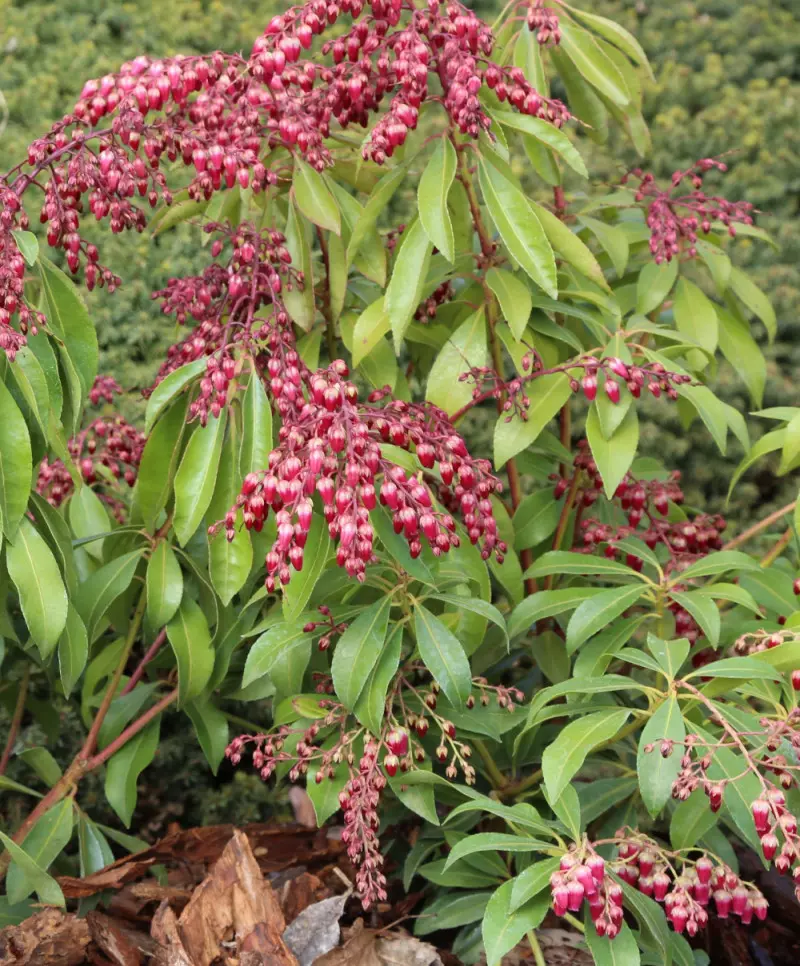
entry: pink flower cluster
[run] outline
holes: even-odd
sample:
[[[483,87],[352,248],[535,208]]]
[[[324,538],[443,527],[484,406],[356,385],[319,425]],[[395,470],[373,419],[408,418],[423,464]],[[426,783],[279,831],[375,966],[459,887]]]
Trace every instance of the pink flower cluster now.
[[[636,168],[623,181],[623,185],[631,176],[639,180],[635,199],[646,206],[647,224],[651,231],[650,250],[657,264],[670,261],[675,257],[695,258],[697,254],[696,244],[699,232],[710,233],[715,222],[721,223],[733,238],[736,234],[735,224],[753,225],[754,205],[745,201],[731,202],[720,196],[709,195],[702,190],[704,176],[711,170],[726,171],[728,166],[716,159],[701,159],[686,170],[677,171],[672,175],[670,187],[665,189],[658,185],[653,175]],[[692,188],[688,193],[678,194],[678,190],[684,182],[689,182]]]
[[[560,21],[557,13],[553,8],[545,6],[544,0],[530,0],[526,18],[528,30],[537,34],[537,42],[542,46],[550,45],[557,46],[560,42],[561,38]]]

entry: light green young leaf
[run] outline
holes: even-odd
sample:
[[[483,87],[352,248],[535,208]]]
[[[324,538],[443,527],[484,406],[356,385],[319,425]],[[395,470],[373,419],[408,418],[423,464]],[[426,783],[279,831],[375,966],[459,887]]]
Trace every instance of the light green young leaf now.
[[[460,642],[440,620],[420,604],[414,607],[416,640],[420,655],[427,668],[450,701],[457,706],[463,705],[470,695],[472,687],[471,673],[468,659]]]
[[[271,674],[280,661],[285,660],[287,655],[298,654],[301,659],[310,652],[310,637],[303,629],[304,623],[299,621],[289,623],[281,622],[272,626],[262,634],[251,647],[246,660],[242,682],[243,689],[264,675]]]
[[[0,521],[6,537],[13,538],[27,506],[33,468],[30,435],[23,415],[5,384],[0,380]]]
[[[763,322],[771,343],[774,339],[777,331],[777,321],[774,309],[766,295],[755,285],[746,273],[736,267],[732,267],[730,278],[730,287],[751,314],[755,315]]]
[[[531,202],[538,218],[543,227],[554,250],[580,273],[610,293],[611,290],[600,266],[592,252],[576,234],[557,216],[543,207]],[[627,239],[623,237],[625,241],[625,255],[627,259]],[[612,258],[616,269],[618,263]],[[617,246],[616,252],[622,246]]]
[[[180,605],[183,594],[183,575],[175,553],[167,541],[162,539],[149,559],[146,574],[147,604],[147,615],[152,628],[161,628],[173,618]]]
[[[603,592],[599,588],[572,587],[561,590],[546,590],[527,596],[514,609],[508,621],[509,634],[511,638],[527,630],[534,622],[572,610],[582,602]]]
[[[407,329],[422,298],[433,246],[432,246],[421,221],[418,217],[404,232],[401,244],[395,259],[392,274],[387,287],[384,302],[384,306],[390,322],[395,345],[395,349],[398,353]]]
[[[70,602],[64,628],[58,642],[58,657],[60,677],[65,695],[69,696],[85,667],[88,657],[88,638],[86,629],[80,616],[74,606]]]
[[[213,774],[216,775],[220,764],[224,758],[229,739],[229,726],[227,716],[215,706],[208,701],[190,701],[185,709],[192,722],[201,748]]]
[[[352,336],[352,354],[354,366],[359,366],[368,355],[374,350],[376,346],[391,329],[391,323],[385,308],[385,297],[380,297],[365,308],[356,321]]]
[[[492,291],[498,300],[503,317],[507,320],[514,337],[519,341],[523,336],[529,320],[532,308],[532,301],[529,287],[509,271],[493,267],[487,272],[486,281]]]
[[[392,197],[407,173],[407,167],[403,164],[390,170],[377,182],[366,204],[360,213],[353,227],[351,236],[347,248],[347,264],[350,265],[361,247],[374,227],[381,212],[386,209]]]
[[[682,752],[680,744],[685,738],[686,732],[680,706],[674,695],[670,695],[657,709],[647,722],[640,735],[637,756],[637,771],[642,799],[651,816],[656,818],[671,797],[672,786],[680,770]],[[661,752],[661,743],[666,739],[676,743],[670,755],[664,757]],[[644,749],[651,745],[655,746],[649,753]]]
[[[637,64],[646,68],[648,75],[653,78],[653,73],[644,50],[634,36],[614,21],[572,6],[567,3],[563,4],[580,20],[586,23],[604,38],[617,46]]]
[[[71,498],[68,505],[68,514],[71,527],[76,538],[86,538],[110,531],[112,527],[109,516],[104,504],[89,486],[82,486]],[[86,545],[86,552],[99,561],[102,561],[105,538],[94,540]]]
[[[617,560],[567,551],[551,551],[542,555],[525,573],[525,577],[537,577],[555,574],[592,575],[619,575],[630,579],[637,577],[641,580],[648,580],[643,575]]]
[[[283,591],[282,609],[285,620],[293,621],[303,612],[326,565],[331,546],[327,523],[321,515],[314,514],[304,550],[304,560],[302,570],[294,575]]]
[[[587,417],[586,432],[592,454],[602,478],[606,495],[610,500],[630,467],[636,454],[639,438],[639,428],[637,410],[633,407],[629,409],[620,425],[609,440],[604,438],[596,406],[592,406]]]
[[[208,425],[196,427],[187,445],[175,478],[175,509],[173,525],[180,544],[184,547],[200,525],[213,496],[226,425],[226,409],[218,418],[210,417]]]
[[[51,877],[18,845],[8,836],[0,830],[0,842],[9,853],[12,860],[20,869],[24,875],[26,886],[28,881],[33,882],[33,888],[42,903],[61,907],[65,907],[65,900],[61,889],[56,881]],[[6,896],[10,905],[16,905],[15,896],[10,893]]]
[[[719,327],[716,308],[697,285],[682,276],[678,279],[673,302],[673,311],[678,331],[696,341],[710,353],[715,353],[719,339]]]
[[[291,291],[286,286],[282,293],[282,299],[291,318],[303,331],[307,332],[312,329],[316,316],[314,289],[313,266],[311,251],[310,226],[301,216],[295,203],[289,200],[285,236],[285,245],[291,256],[292,264],[295,269],[303,273],[303,285],[293,284]]]
[[[637,304],[636,309],[639,314],[647,315],[659,308],[668,296],[674,284],[678,274],[678,261],[674,259],[659,265],[649,260],[639,274],[637,282]]]
[[[455,150],[448,137],[442,137],[437,140],[435,149],[429,160],[420,180],[418,192],[419,218],[430,241],[444,256],[449,262],[453,262],[455,257],[455,243],[453,229],[447,203],[449,191],[454,179],[457,165],[457,159]]]
[[[94,642],[98,633],[102,630],[101,622],[108,610],[117,598],[126,591],[132,581],[144,549],[137,549],[112,560],[89,576],[79,587],[74,599],[75,606],[86,628],[90,644]]]
[[[566,20],[561,20],[561,48],[587,82],[619,108],[626,108],[630,102],[630,95],[624,78],[614,63],[587,32]]]
[[[145,432],[149,436],[159,416],[174,398],[207,368],[207,358],[203,356],[173,371],[160,382],[153,391],[148,400],[145,417]]]
[[[241,448],[239,458],[239,471],[242,479],[249,473],[266,468],[272,445],[272,410],[262,382],[257,373],[253,369],[242,402],[243,424]]]
[[[378,736],[385,714],[385,706],[388,689],[399,665],[403,639],[403,627],[395,624],[389,634],[354,707],[354,716],[374,735]]]
[[[584,161],[577,149],[564,131],[554,126],[543,119],[514,112],[497,110],[492,112],[492,116],[503,126],[514,129],[532,137],[560,155],[563,159],[573,170],[584,178],[588,177],[588,172]],[[519,35],[523,36],[524,32]]]
[[[425,398],[451,415],[472,399],[472,383],[459,381],[459,376],[473,367],[481,367],[487,365],[488,355],[485,317],[482,306],[459,326],[439,352],[429,372]]]
[[[501,414],[495,426],[494,438],[495,469],[500,469],[506,462],[524,450],[534,442],[545,427],[570,398],[572,394],[568,377],[562,373],[552,373],[533,380],[529,383],[527,391],[530,401],[525,422],[515,415],[508,421],[507,414]]]

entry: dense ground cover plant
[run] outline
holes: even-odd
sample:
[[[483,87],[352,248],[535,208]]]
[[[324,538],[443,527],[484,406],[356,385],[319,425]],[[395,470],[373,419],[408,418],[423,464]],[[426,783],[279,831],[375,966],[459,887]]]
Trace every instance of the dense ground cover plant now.
[[[132,839],[83,811],[80,779],[103,768],[107,800],[126,826],[135,807],[137,779],[156,754],[162,716],[182,713],[214,770],[224,758],[306,786],[321,823],[341,809],[357,890],[366,909],[386,899],[400,858],[406,887],[419,875],[431,893],[416,931],[458,927],[457,955],[495,962],[525,936],[540,957],[535,932],[550,905],[582,930],[597,962],[696,961],[687,942],[713,915],[764,918],[767,902],[740,874],[732,837],[787,873],[797,868],[795,585],[783,555],[793,530],[761,561],[735,548],[776,520],[768,518],[726,544],[725,519],[685,505],[679,474],[637,454],[642,397],[703,424],[724,454],[730,437],[749,452],[746,419],[711,391],[718,350],[734,367],[751,397],[761,399],[766,369],[751,327],[776,327],[769,301],[727,255],[737,236],[760,237],[752,205],[706,187],[724,162],[706,157],[662,181],[638,167],[617,185],[566,197],[564,171],[588,177],[572,132],[617,123],[641,155],[648,151],[640,82],[649,65],[634,37],[611,21],[566,5],[510,4],[491,27],[459,3],[311,2],[273,18],[248,55],[137,58],[85,86],[78,102],[0,183],[0,343],[4,350],[1,420],[5,694],[15,698],[0,782],[21,795],[38,792],[2,773],[18,760],[49,787],[18,827],[4,834],[5,916],[24,917],[32,900],[63,903],[58,868],[94,871]],[[92,219],[117,233],[195,229],[202,268],[154,291],[153,315],[173,316],[178,334],[149,390],[143,430],[114,415],[115,380],[97,375],[97,339],[79,289],[46,255],[29,226],[37,217],[79,284],[114,290],[122,280],[84,227]],[[46,749],[17,742],[32,680],[77,697],[87,737],[64,772]],[[794,412],[779,411],[785,427],[751,450],[731,483],[775,442],[787,473],[798,465]],[[273,724],[261,734],[230,734],[229,701],[267,702]],[[399,225],[386,214],[402,183],[416,187],[417,214]],[[491,454],[472,447],[472,416],[490,410],[496,420]],[[534,176],[552,189],[552,204],[534,203],[526,189]],[[557,77],[567,100],[550,96]]]

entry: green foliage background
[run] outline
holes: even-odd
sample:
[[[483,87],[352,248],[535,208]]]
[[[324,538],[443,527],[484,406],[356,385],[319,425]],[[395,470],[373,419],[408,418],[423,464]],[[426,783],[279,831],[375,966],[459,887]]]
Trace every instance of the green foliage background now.
[[[773,300],[779,317],[779,337],[769,351],[770,369],[764,406],[793,403],[794,372],[800,360],[800,345],[796,345],[800,307],[800,135],[800,12],[794,0],[682,0],[667,4],[637,0],[597,0],[591,9],[623,24],[638,36],[653,64],[657,81],[646,91],[645,114],[652,130],[653,150],[647,164],[661,178],[701,157],[725,155],[731,170],[719,185],[729,198],[748,198],[763,212],[759,223],[775,237],[779,250],[742,238],[734,247],[735,256]],[[85,78],[115,69],[120,62],[142,52],[156,56],[221,48],[246,50],[279,3],[243,4],[180,0],[168,4],[147,0],[99,4],[93,0],[13,0],[5,12],[0,45],[0,88],[8,105],[8,123],[0,139],[0,170],[23,158],[26,144],[73,103]],[[161,318],[150,299],[150,291],[174,275],[191,271],[193,255],[185,234],[172,233],[153,242],[147,235],[103,240],[107,262],[124,276],[124,286],[111,298],[100,292],[91,297],[101,344],[101,371],[112,373],[126,388],[147,386],[167,346],[177,337],[173,326]],[[686,433],[668,406],[661,405],[642,435],[653,451],[684,471],[689,502],[721,510],[728,476],[709,438],[699,427]],[[763,512],[793,498],[793,483],[778,479],[764,464],[738,487],[728,512],[735,520],[745,520],[757,507]],[[637,160],[628,144],[612,141],[600,147],[581,136],[581,148],[596,181],[614,181]],[[742,386],[726,364],[717,373],[724,397],[745,412],[751,407]],[[482,0],[474,6],[489,20],[500,10],[499,0]],[[136,392],[125,405],[134,413],[138,407]],[[751,421],[754,436],[761,431],[758,421]]]

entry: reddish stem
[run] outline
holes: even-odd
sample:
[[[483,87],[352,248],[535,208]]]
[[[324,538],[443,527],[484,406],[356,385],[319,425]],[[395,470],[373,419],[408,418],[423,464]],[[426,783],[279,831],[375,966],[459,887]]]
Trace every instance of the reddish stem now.
[[[148,664],[157,654],[166,639],[166,628],[163,628],[159,633],[144,655],[131,676],[129,680],[122,690],[121,695],[127,694],[133,690],[141,679]]]
[[[25,669],[20,685],[16,703],[7,740],[0,761],[0,777],[4,774],[12,753],[16,739],[22,720],[27,693],[30,674],[30,669],[28,665]]]

